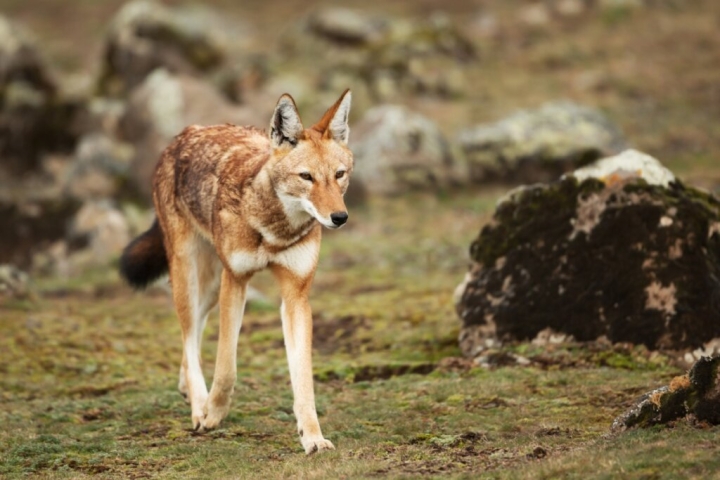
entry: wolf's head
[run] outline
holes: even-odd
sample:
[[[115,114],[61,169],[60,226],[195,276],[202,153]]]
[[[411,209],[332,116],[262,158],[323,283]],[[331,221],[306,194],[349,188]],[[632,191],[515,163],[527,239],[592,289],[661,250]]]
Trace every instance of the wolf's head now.
[[[348,187],[353,165],[353,156],[347,145],[349,135],[348,118],[351,102],[351,93],[347,89],[334,105],[329,108],[318,123],[308,129],[304,129],[294,101],[288,93],[280,97],[272,117],[269,130],[272,152],[270,176],[274,188],[290,220],[297,219],[299,223],[310,215],[329,228],[340,228],[347,220],[348,216],[343,197]]]

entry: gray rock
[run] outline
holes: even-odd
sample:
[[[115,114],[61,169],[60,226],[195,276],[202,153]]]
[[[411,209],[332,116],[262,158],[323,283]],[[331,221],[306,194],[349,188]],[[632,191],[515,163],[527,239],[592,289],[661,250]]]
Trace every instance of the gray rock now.
[[[446,140],[435,123],[429,119],[402,106],[394,105],[384,105],[369,110],[360,122],[352,128],[350,144],[355,156],[355,165],[351,185],[352,189],[363,189],[370,194],[399,194],[413,189],[428,190],[436,190],[455,184],[462,176]]]
[[[389,33],[389,23],[386,18],[370,16],[361,12],[339,7],[327,7],[317,11],[308,18],[308,27],[312,32],[331,41],[343,44],[368,44],[378,40]]]
[[[591,162],[606,155],[617,153],[625,148],[625,142],[618,128],[598,111],[569,102],[548,103],[535,111],[521,111],[497,123],[480,125],[461,131],[458,136],[458,141],[467,157],[473,181],[480,182],[498,180],[527,182],[548,181],[569,170]]]
[[[111,198],[117,196],[127,179],[130,163],[134,153],[133,147],[129,144],[119,142],[102,133],[92,133],[82,137],[76,149],[73,163],[66,172],[62,181],[64,193],[80,200]]]
[[[5,298],[25,298],[31,295],[30,283],[30,279],[27,273],[9,264],[0,264],[0,299]]]
[[[131,95],[124,115],[120,122],[121,135],[124,140],[132,144],[135,149],[135,154],[130,166],[129,176],[132,185],[144,200],[150,202],[152,189],[151,178],[161,152],[184,127],[193,124],[206,125],[228,123],[244,125],[253,123],[254,118],[249,110],[232,104],[218,93],[212,86],[193,77],[182,75],[174,75],[163,69],[157,69]]]
[[[720,336],[720,200],[707,193],[682,185],[654,159],[636,152],[629,152],[615,159],[601,161],[595,166],[579,170],[577,176],[569,175],[559,181],[516,189],[500,201],[492,221],[484,227],[469,249],[474,264],[456,292],[456,309],[463,322],[459,343],[465,355],[472,356],[484,347],[486,338],[505,340],[529,340],[545,329],[572,336],[579,341],[591,341],[604,337],[613,343],[624,342],[643,345],[652,350],[694,350]]]
[[[578,16],[582,14],[586,9],[588,5],[586,1],[582,0],[559,0],[555,5],[555,10],[557,14],[563,17],[573,18]]]
[[[552,12],[547,4],[540,2],[536,2],[520,8],[517,14],[518,18],[524,25],[535,28],[540,28],[549,26],[552,19]]]
[[[129,225],[123,214],[108,201],[101,200],[99,201],[88,201],[83,205],[72,220],[68,233],[68,241],[70,245],[83,245],[87,251],[87,261],[96,264],[102,264],[119,255],[131,239]]]
[[[176,73],[197,74],[211,72],[224,64],[232,46],[243,46],[236,32],[245,30],[243,25],[227,21],[220,15],[198,5],[181,8],[170,8],[151,0],[134,0],[124,5],[110,24],[104,48],[102,71],[98,83],[99,93],[110,96],[125,96],[154,70],[161,67]]]
[[[313,71],[321,80],[338,72],[351,75],[367,83],[367,87],[378,101],[388,101],[399,93],[418,94],[447,97],[462,96],[466,85],[464,65],[477,60],[477,52],[473,44],[456,25],[443,15],[433,15],[429,19],[420,21],[400,20],[384,17],[368,16],[350,10],[335,8],[320,9],[293,27],[283,40],[283,50],[289,62],[296,62],[300,59],[307,59],[304,65],[312,65]],[[317,55],[318,50],[323,52],[322,56]]]

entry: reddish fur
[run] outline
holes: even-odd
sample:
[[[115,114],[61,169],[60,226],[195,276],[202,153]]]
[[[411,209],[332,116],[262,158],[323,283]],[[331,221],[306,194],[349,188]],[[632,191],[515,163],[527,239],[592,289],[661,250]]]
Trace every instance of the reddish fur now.
[[[172,284],[175,305],[183,333],[184,352],[182,366],[181,389],[186,388],[193,412],[193,422],[196,428],[214,428],[227,413],[235,377],[236,347],[247,283],[257,269],[270,268],[281,287],[284,305],[282,315],[299,427],[304,433],[301,440],[307,452],[333,447],[322,436],[315,412],[311,360],[312,318],[307,296],[314,274],[321,235],[321,221],[332,228],[336,225],[326,223],[333,213],[346,212],[343,198],[352,168],[352,156],[345,143],[347,137],[331,131],[346,120],[349,101],[347,90],[315,126],[307,130],[296,130],[301,126],[294,103],[289,96],[282,96],[271,123],[273,135],[297,135],[293,138],[281,137],[279,141],[256,128],[227,125],[205,127],[191,126],[182,131],[163,153],[155,172],[153,195],[162,241]],[[209,397],[199,365],[199,338],[207,312],[219,301],[220,305],[220,332],[215,376]],[[131,257],[140,260],[150,238],[135,240]],[[336,116],[344,99],[342,118]],[[312,175],[311,182],[303,178],[307,173]],[[155,246],[159,245],[159,237],[154,235]]]

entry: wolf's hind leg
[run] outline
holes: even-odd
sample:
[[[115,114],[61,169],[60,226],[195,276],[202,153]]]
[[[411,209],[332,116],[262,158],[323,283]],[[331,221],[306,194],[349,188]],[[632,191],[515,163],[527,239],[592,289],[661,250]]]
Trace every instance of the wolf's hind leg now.
[[[220,326],[215,373],[210,394],[204,410],[205,416],[203,425],[205,429],[211,429],[216,427],[229,411],[233,391],[237,375],[237,345],[244,312],[246,296],[246,290],[249,277],[237,277],[227,270],[223,270],[220,291]]]
[[[215,303],[212,293],[212,284],[217,282],[208,274],[215,267],[213,263],[209,263],[208,244],[197,236],[191,235],[184,242],[176,244],[170,263],[170,271],[174,301],[181,327],[183,340],[183,358],[181,370],[185,372],[185,384],[192,411],[193,428],[198,429],[202,427],[203,409],[208,393],[200,363],[200,340],[207,313]]]
[[[211,245],[204,241],[199,239],[197,247],[197,268],[199,295],[199,312],[200,320],[196,326],[196,334],[197,344],[198,360],[202,366],[201,348],[203,331],[206,325],[209,313],[217,303],[220,283],[220,273],[222,269],[222,263],[220,262]],[[187,380],[187,373],[185,368],[184,351],[183,358],[180,365],[178,384],[178,390],[188,404],[190,402]]]

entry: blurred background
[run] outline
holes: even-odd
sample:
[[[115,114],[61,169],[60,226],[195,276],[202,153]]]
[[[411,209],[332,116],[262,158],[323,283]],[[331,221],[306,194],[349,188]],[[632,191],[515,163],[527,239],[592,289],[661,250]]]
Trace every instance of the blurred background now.
[[[312,124],[345,87],[353,88],[352,141],[357,167],[349,200],[358,206],[375,197],[399,197],[410,191],[449,194],[460,189],[484,192],[497,186],[548,180],[569,169],[630,146],[654,155],[688,182],[717,192],[720,181],[716,158],[720,143],[720,38],[717,34],[720,7],[712,0],[512,0],[396,1],[303,2],[285,1],[132,2],[112,1],[0,1],[0,253],[0,261],[39,273],[66,276],[115,257],[124,243],[149,223],[150,178],[160,150],[187,124],[237,123],[265,126],[277,97],[285,91],[295,96],[306,124]]]

